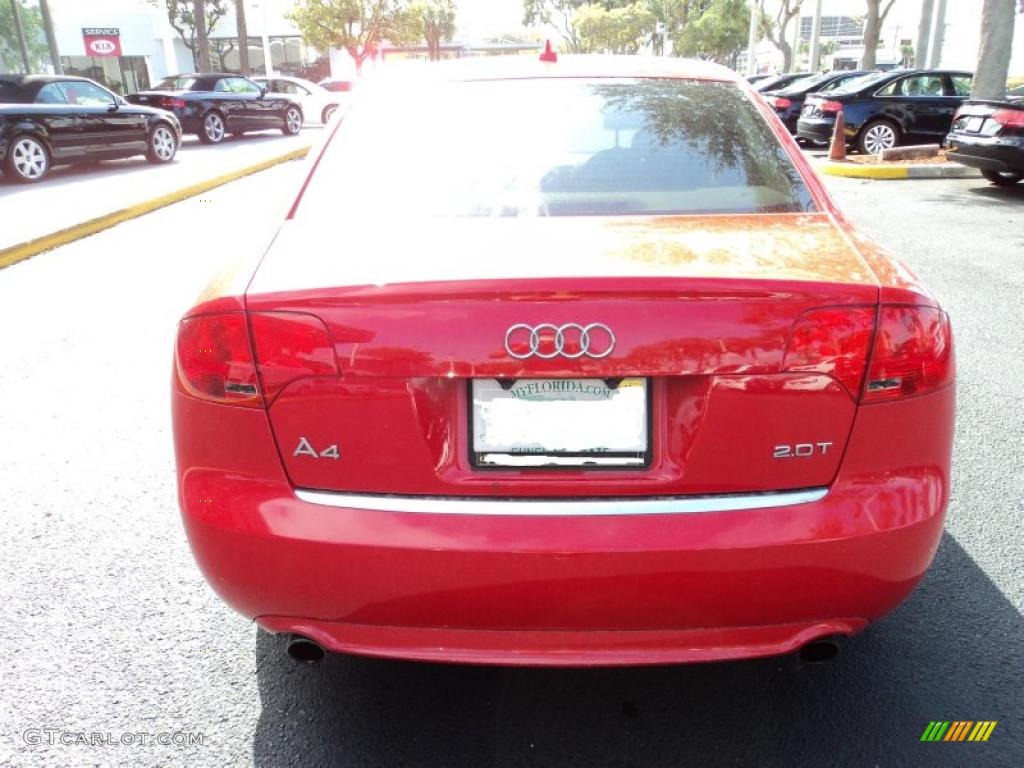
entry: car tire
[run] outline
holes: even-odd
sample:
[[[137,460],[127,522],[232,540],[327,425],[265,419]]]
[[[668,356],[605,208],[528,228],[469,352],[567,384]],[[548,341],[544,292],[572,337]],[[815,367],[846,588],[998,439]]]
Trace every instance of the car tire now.
[[[5,175],[20,183],[35,183],[43,179],[50,172],[50,154],[45,144],[35,137],[23,134],[15,137],[10,141],[4,165]]]
[[[296,107],[292,106],[287,108],[284,114],[284,124],[281,130],[284,135],[296,135],[300,132],[302,125],[302,112]]]
[[[858,151],[862,154],[876,154],[882,149],[887,149],[900,145],[900,132],[898,127],[889,120],[879,119],[870,121],[862,128],[857,137],[856,144]]]
[[[982,170],[981,173],[984,178],[993,183],[999,186],[1012,186],[1024,179],[1024,173],[1020,172],[1004,172],[988,170]]]
[[[204,115],[200,127],[199,138],[202,143],[214,145],[222,143],[227,133],[226,127],[223,115],[215,110],[211,110]]]
[[[332,116],[337,110],[337,105],[332,104],[325,107],[322,113],[321,120],[322,124],[327,124]]]
[[[165,123],[157,123],[150,131],[147,143],[146,157],[149,162],[155,164],[165,164],[174,160],[178,147],[177,137],[173,129]]]

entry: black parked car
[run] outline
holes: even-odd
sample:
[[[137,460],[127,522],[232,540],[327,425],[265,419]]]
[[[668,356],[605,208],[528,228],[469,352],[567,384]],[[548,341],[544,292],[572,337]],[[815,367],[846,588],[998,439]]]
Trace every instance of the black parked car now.
[[[969,96],[973,75],[967,72],[924,69],[873,73],[850,81],[840,88],[825,94],[809,94],[805,99],[803,110],[797,125],[797,136],[819,144],[827,143],[831,138],[837,113],[842,109],[844,116],[846,140],[861,152],[871,154],[902,144],[939,143],[949,131],[957,109]]]
[[[835,71],[812,75],[796,80],[784,88],[764,93],[765,99],[775,111],[791,133],[795,134],[797,130],[797,123],[802,110],[805,98],[810,93],[826,93],[841,87],[855,78],[868,74],[868,71]]]
[[[809,72],[802,72],[798,73],[793,73],[779,74],[762,79],[753,84],[753,89],[763,93],[778,90],[784,88],[798,80],[813,74]]]
[[[29,183],[43,179],[54,165],[113,159],[142,155],[155,164],[169,163],[174,158],[181,141],[181,126],[175,117],[161,110],[131,104],[90,79],[67,76],[27,75],[0,75],[0,167],[7,176],[17,181]]]
[[[980,169],[984,177],[995,184],[1004,185],[1013,185],[1024,179],[1024,100],[1000,101],[972,101],[964,102],[956,115],[951,130],[946,139],[947,157],[962,164]]]
[[[222,142],[227,134],[241,135],[246,132],[279,129],[287,135],[297,134],[301,129],[303,118],[301,107],[297,100],[282,94],[268,95],[267,89],[242,76],[222,73],[176,75],[166,78],[152,90],[135,93],[128,97],[129,101],[171,111],[179,118],[185,132],[196,134],[203,143],[216,144]]]

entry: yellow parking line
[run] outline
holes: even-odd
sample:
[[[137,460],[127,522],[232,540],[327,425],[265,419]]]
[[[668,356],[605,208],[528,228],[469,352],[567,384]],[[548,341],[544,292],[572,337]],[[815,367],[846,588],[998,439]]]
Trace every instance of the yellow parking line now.
[[[112,227],[118,224],[181,201],[244,177],[288,161],[305,157],[310,147],[303,147],[268,159],[130,206],[67,228],[0,250],[0,270],[34,256]]]

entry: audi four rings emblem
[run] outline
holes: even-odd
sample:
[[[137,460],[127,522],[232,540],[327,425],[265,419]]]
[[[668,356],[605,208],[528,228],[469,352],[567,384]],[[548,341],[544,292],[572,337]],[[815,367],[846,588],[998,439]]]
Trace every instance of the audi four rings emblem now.
[[[616,338],[611,329],[603,323],[592,323],[585,325],[574,323],[568,323],[558,326],[548,323],[543,323],[535,326],[519,323],[507,328],[504,341],[506,351],[512,357],[518,359],[526,359],[534,356],[543,359],[552,359],[559,356],[570,359],[576,359],[586,356],[598,359],[607,357],[614,349]]]

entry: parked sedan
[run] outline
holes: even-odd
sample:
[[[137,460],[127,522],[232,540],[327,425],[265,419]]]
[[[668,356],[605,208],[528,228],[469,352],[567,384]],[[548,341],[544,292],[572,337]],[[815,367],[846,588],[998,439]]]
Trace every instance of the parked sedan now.
[[[867,71],[836,71],[812,75],[796,80],[784,88],[764,93],[765,101],[771,106],[792,134],[796,133],[798,120],[800,116],[806,96],[810,93],[826,93],[840,88],[846,83],[867,73]]]
[[[797,124],[797,136],[818,144],[827,143],[833,134],[837,112],[843,111],[846,142],[862,153],[871,154],[902,144],[940,143],[949,131],[957,109],[969,96],[973,75],[967,72],[924,69],[873,73],[850,81],[841,88],[826,94],[811,94],[806,97],[803,110]]]
[[[952,130],[946,138],[947,157],[962,164],[980,169],[985,178],[998,185],[1013,185],[1024,179],[1024,101],[971,101],[964,102],[953,121]]]
[[[166,78],[152,90],[133,94],[128,97],[129,101],[170,111],[178,117],[185,132],[197,135],[202,143],[220,144],[228,134],[241,135],[247,132],[278,129],[287,135],[295,135],[301,130],[303,115],[301,106],[295,97],[283,95],[269,95],[266,89],[247,78],[232,74],[207,73],[178,75]]]
[[[394,76],[382,72],[312,160],[283,222],[259,264],[215,283],[178,326],[172,398],[180,507],[193,553],[210,584],[229,604],[270,632],[286,634],[292,657],[313,662],[326,650],[440,661],[544,665],[651,664],[761,656],[797,651],[819,660],[835,651],[834,637],[855,633],[895,608],[921,579],[939,544],[949,492],[954,405],[952,340],[948,316],[915,277],[850,227],[761,99],[726,67],[671,58],[550,56],[500,57],[445,62]],[[345,253],[322,247],[346,231]]]
[[[307,120],[315,120],[325,124],[339,108],[344,112],[351,103],[351,94],[332,92],[311,81],[296,77],[276,76],[272,78],[266,77],[252,77],[253,81],[273,94],[284,94],[298,101]]]
[[[92,80],[72,76],[20,75],[0,75],[0,169],[12,180],[28,183],[41,181],[55,165],[90,162],[144,155],[153,164],[169,163],[174,159],[181,140],[181,127],[176,117],[158,109],[131,104]]]

